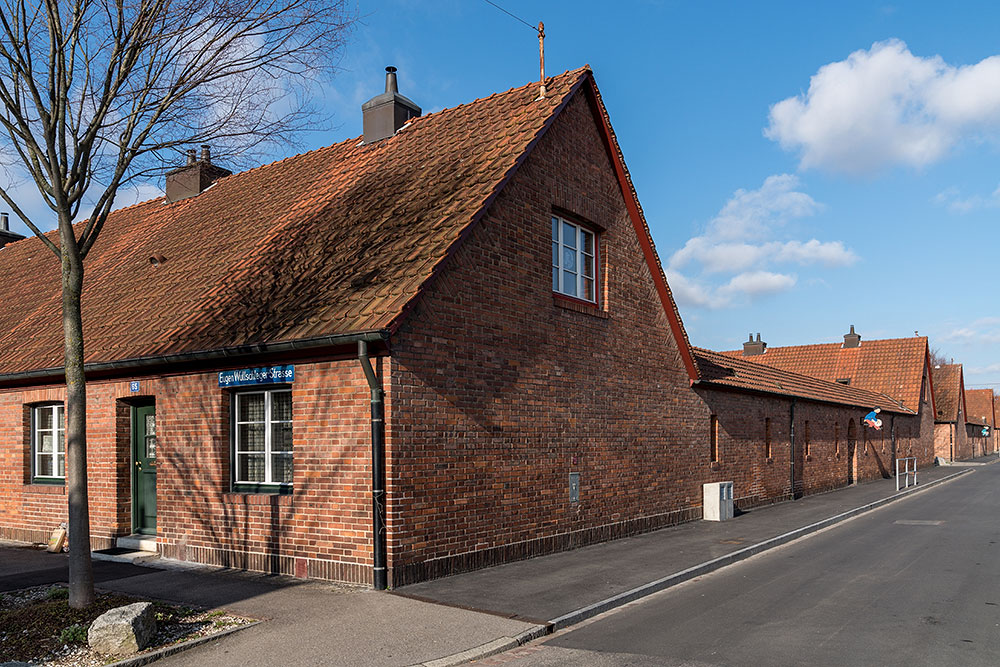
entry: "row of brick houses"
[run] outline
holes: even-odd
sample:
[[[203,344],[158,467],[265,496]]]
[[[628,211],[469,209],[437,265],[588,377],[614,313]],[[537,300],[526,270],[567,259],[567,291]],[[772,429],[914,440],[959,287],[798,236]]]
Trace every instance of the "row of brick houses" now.
[[[980,419],[985,398],[953,415],[940,399],[925,337],[865,342],[852,330],[842,343],[780,348],[752,340],[739,352],[715,352],[690,345],[592,72],[586,67],[547,79],[545,95],[535,83],[426,116],[396,89],[394,72],[387,73],[386,91],[364,105],[365,136],[233,175],[213,163],[207,150],[167,176],[165,197],[113,212],[90,256],[83,302],[88,380],[88,476],[94,549],[108,548],[125,536],[141,534],[165,557],[255,570],[392,586],[642,532],[701,517],[703,483],[733,480],[737,506],[747,508],[889,476],[897,458],[914,457],[921,468],[933,464],[948,417]],[[66,516],[58,272],[53,256],[37,239],[23,239],[0,248],[0,252],[0,538],[41,542]],[[961,441],[948,460],[996,449],[952,430]],[[879,429],[864,421],[879,406]]]

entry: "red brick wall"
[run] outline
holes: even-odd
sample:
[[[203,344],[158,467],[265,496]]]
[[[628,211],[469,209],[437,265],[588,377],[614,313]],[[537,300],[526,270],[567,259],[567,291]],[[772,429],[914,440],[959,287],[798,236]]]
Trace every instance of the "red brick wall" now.
[[[91,527],[95,549],[110,546],[114,538],[131,532],[130,414],[128,402],[140,397],[155,398],[158,436],[157,511],[158,545],[165,556],[233,567],[359,582],[370,582],[371,540],[369,391],[357,359],[297,365],[293,387],[294,493],[287,496],[230,493],[229,392],[218,387],[217,372],[143,378],[140,393],[129,392],[129,382],[91,382],[88,386],[88,461]],[[42,542],[59,522],[67,519],[64,487],[26,484],[27,437],[24,404],[63,399],[61,387],[28,391],[0,391],[0,537]]]
[[[585,96],[580,95],[570,104],[420,301],[393,341],[389,434],[393,516],[390,522],[392,579],[396,584],[609,538],[700,516],[701,478],[705,468],[707,407],[693,394]],[[554,208],[605,228],[600,235],[600,306],[569,309],[551,291],[551,217]],[[570,503],[568,477],[580,472],[580,502]]]

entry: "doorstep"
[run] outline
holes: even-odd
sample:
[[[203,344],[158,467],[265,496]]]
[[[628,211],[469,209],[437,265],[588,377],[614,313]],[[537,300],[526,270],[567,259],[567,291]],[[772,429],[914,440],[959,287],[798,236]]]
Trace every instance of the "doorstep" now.
[[[125,547],[114,547],[107,549],[92,551],[91,554],[93,560],[98,560],[118,562],[124,562],[137,564],[152,560],[157,560],[161,557],[157,552],[138,549],[133,549]]]

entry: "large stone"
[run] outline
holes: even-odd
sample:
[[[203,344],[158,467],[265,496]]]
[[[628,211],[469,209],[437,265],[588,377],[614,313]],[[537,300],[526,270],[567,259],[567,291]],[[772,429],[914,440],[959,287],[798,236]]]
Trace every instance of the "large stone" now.
[[[88,643],[92,649],[103,655],[115,657],[129,656],[148,646],[156,633],[156,622],[152,604],[148,602],[141,602],[109,610],[97,618],[90,627],[88,633]]]

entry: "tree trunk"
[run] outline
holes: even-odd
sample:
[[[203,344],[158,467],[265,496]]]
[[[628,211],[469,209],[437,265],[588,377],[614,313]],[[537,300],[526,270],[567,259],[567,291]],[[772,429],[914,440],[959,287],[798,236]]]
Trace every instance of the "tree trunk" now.
[[[91,557],[88,488],[86,438],[86,383],[84,371],[84,356],[81,303],[84,267],[71,225],[60,220],[62,259],[62,307],[65,349],[64,367],[67,391],[66,402],[66,477],[69,511],[69,606],[78,609],[89,606],[94,600],[94,586]]]

